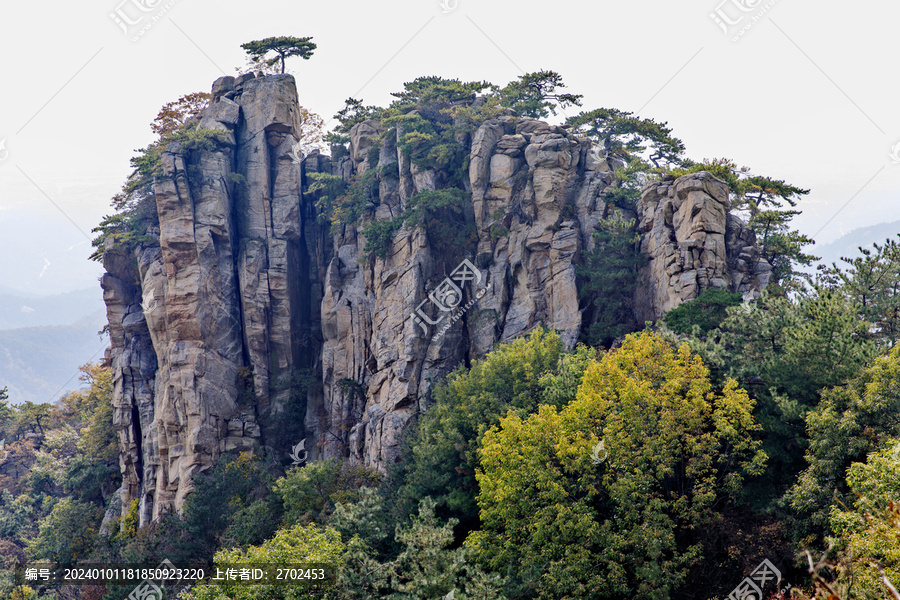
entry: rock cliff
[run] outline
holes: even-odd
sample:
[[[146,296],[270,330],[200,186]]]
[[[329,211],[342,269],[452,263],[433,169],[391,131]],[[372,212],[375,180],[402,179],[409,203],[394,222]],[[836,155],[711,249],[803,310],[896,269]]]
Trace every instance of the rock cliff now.
[[[300,161],[294,149],[300,134],[300,112],[294,78],[284,74],[257,78],[250,74],[216,80],[210,104],[197,119],[200,127],[223,131],[225,141],[208,151],[171,144],[163,155],[163,175],[153,186],[158,224],[133,252],[107,248],[102,281],[112,338],[109,359],[115,371],[114,407],[124,481],[121,496],[123,509],[138,499],[141,524],[182,506],[193,476],[229,450],[270,451],[287,464],[292,447],[305,438],[306,458],[344,457],[380,468],[398,459],[401,435],[424,404],[433,381],[489,351],[495,343],[511,340],[541,324],[561,331],[566,345],[574,346],[583,326],[576,265],[593,246],[592,232],[603,218],[636,218],[647,260],[633,308],[638,320],[653,319],[708,287],[719,286],[753,295],[767,283],[767,264],[759,258],[752,232],[730,211],[726,185],[704,172],[647,186],[634,212],[607,205],[603,195],[617,167],[587,140],[562,127],[511,115],[488,120],[458,141],[468,150],[468,175],[462,183],[472,198],[460,223],[474,231],[460,257],[451,257],[419,226],[403,225],[390,239],[383,259],[367,257],[363,223],[400,215],[415,195],[445,187],[448,174],[413,163],[398,147],[396,132],[379,141],[384,129],[374,120],[353,127],[348,148],[334,148],[332,158],[315,152]],[[334,174],[348,181],[375,168],[375,198],[364,207],[360,222],[330,231],[308,189],[312,173]]]

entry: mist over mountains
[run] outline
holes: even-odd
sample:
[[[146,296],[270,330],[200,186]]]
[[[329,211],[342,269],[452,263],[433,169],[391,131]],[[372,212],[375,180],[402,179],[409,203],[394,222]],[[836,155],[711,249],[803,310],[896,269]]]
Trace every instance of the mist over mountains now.
[[[106,335],[101,338],[98,333],[105,324],[105,313],[99,288],[87,288],[66,293],[53,295],[28,294],[5,286],[0,286],[0,388],[8,386],[10,399],[15,404],[28,401],[45,402],[57,399],[61,393],[79,388],[78,367],[86,362],[99,360],[107,341]]]
[[[888,238],[895,239],[900,232],[900,220],[854,229],[839,238],[829,243],[815,246],[810,250],[811,254],[820,257],[820,263],[827,265],[839,262],[842,257],[852,258],[859,255],[859,247],[871,247],[873,243],[882,243]]]

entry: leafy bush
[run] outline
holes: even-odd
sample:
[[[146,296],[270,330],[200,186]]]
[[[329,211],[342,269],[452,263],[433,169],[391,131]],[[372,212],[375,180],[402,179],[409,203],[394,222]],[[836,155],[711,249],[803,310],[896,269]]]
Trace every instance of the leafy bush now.
[[[718,327],[727,316],[727,308],[741,304],[743,296],[739,293],[733,293],[724,288],[710,288],[702,292],[694,299],[684,303],[666,313],[663,320],[670,329],[680,334],[688,334],[692,332],[694,325],[698,327],[700,333],[704,335]]]
[[[334,509],[335,503],[355,501],[359,489],[368,486],[375,486],[378,482],[378,475],[363,465],[354,465],[334,459],[326,459],[298,468],[291,469],[286,475],[275,482],[273,488],[284,506],[284,523],[288,524],[312,522],[321,520]]]

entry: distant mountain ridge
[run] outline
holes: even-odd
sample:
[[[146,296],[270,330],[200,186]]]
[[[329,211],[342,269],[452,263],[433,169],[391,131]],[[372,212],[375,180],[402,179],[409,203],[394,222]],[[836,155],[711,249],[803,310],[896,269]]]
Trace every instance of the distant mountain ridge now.
[[[77,377],[79,366],[90,361],[97,361],[103,358],[103,351],[108,343],[108,338],[101,339],[98,333],[105,323],[105,311],[99,310],[83,317],[74,323],[65,325],[19,328],[0,331],[0,387],[8,387],[10,401],[14,404],[30,401],[38,403],[56,400],[61,393],[82,387]]]
[[[842,257],[852,258],[859,255],[859,247],[871,247],[873,243],[883,243],[887,238],[895,239],[900,232],[900,220],[855,229],[827,244],[813,246],[810,253],[821,258],[819,262],[828,265],[839,262]]]
[[[102,358],[102,349],[106,343],[97,334],[105,324],[105,308],[99,286],[53,295],[44,295],[22,291],[8,286],[0,286],[0,388],[8,386],[10,401],[15,404],[30,401],[39,403],[58,399],[61,393],[79,388],[78,367],[91,360]]]
[[[53,295],[41,295],[19,291],[6,286],[0,286],[0,330],[6,330],[20,328],[69,325],[104,308],[102,293],[99,286]]]

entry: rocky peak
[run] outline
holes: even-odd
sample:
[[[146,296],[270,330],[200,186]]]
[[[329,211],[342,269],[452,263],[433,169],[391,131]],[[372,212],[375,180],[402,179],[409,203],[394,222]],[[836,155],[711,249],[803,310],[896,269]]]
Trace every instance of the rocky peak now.
[[[706,172],[647,185],[633,214],[610,205],[602,194],[614,181],[615,165],[587,140],[562,127],[509,114],[488,120],[458,141],[468,151],[468,174],[460,184],[471,197],[458,222],[443,223],[449,230],[471,228],[472,234],[455,255],[430,238],[426,227],[402,224],[387,241],[382,258],[367,256],[364,224],[401,215],[419,194],[444,189],[450,174],[415,163],[399,149],[400,131],[389,131],[373,120],[352,128],[349,147],[296,160],[300,113],[295,82],[291,75],[256,76],[222,77],[213,84],[211,103],[199,117],[199,127],[222,131],[225,139],[212,150],[188,150],[174,143],[163,154],[163,177],[153,186],[159,227],[131,252],[107,249],[102,280],[111,333],[110,361],[115,371],[114,405],[124,479],[121,507],[139,499],[142,525],[167,510],[181,509],[193,476],[228,451],[270,451],[287,463],[291,447],[305,438],[310,460],[336,456],[381,468],[399,459],[401,436],[425,403],[433,380],[542,324],[561,331],[567,347],[575,346],[583,327],[575,267],[594,243],[591,235],[602,219],[636,217],[648,263],[634,305],[639,319],[654,319],[708,287],[722,286],[748,293],[758,292],[768,280],[751,232],[729,211],[727,187]],[[375,197],[362,208],[361,221],[330,230],[307,187],[311,173],[325,173],[349,182],[375,168]]]

